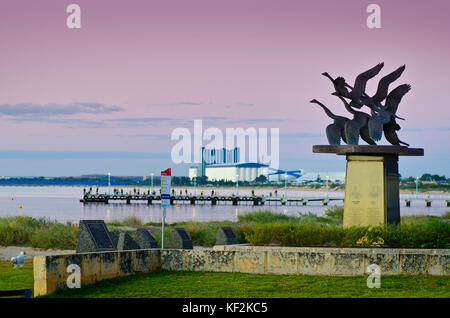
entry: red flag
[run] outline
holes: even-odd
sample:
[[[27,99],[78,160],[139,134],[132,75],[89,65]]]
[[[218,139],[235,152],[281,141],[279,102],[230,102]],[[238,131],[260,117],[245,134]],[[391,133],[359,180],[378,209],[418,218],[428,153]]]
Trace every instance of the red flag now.
[[[170,168],[166,169],[167,170],[161,172],[161,176],[171,176],[171,168]]]

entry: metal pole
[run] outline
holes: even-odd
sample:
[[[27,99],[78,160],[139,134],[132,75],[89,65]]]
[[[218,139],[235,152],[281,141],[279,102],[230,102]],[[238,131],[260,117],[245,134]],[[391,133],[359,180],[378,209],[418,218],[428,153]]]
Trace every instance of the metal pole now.
[[[285,188],[284,199],[286,203],[287,200],[287,172],[285,172]]]
[[[236,197],[238,197],[238,180],[239,176],[237,173],[236,178]]]
[[[110,196],[110,188],[111,184],[110,181],[110,177],[111,173],[109,171],[108,174],[108,193]]]
[[[328,193],[328,183],[329,177],[327,174],[326,179],[326,199],[328,202],[328,196],[329,198]]]
[[[153,194],[153,177],[154,173],[151,173],[151,194]]]
[[[194,176],[194,198],[196,195],[196,177],[198,176]]]
[[[161,245],[161,249],[164,249],[164,237],[165,225],[166,209],[167,208],[163,208],[162,223],[162,234]]]
[[[420,178],[416,177],[416,200],[418,197],[418,185],[419,179]]]

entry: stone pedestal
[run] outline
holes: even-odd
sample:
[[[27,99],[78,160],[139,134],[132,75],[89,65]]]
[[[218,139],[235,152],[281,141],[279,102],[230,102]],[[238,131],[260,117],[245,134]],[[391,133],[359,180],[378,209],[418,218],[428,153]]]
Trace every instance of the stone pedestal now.
[[[424,152],[422,148],[411,148],[400,146],[374,146],[370,145],[352,146],[330,146],[318,145],[313,147],[313,152],[318,153],[334,153],[338,155],[346,155],[347,160],[345,193],[344,204],[344,227],[357,226],[372,226],[389,223],[400,223],[399,189],[398,156],[423,156]]]

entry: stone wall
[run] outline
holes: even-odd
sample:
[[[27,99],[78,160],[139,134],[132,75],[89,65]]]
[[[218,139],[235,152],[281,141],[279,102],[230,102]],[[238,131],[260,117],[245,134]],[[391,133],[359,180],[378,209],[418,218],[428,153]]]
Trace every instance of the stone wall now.
[[[450,249],[401,249],[379,248],[331,248],[263,247],[237,246],[215,246],[213,251],[234,252],[236,271],[255,273],[284,274],[354,276],[366,274],[367,266],[371,264],[380,265],[381,275],[434,275],[439,276],[450,275]]]
[[[66,282],[68,277],[67,266],[71,264],[78,264],[81,269],[81,285],[90,284],[102,279],[139,273],[151,272],[156,270],[234,272],[261,274],[322,275],[351,276],[364,275],[369,264],[378,264],[381,269],[381,275],[450,275],[450,249],[424,249],[344,248],[306,248],[284,247],[258,247],[235,245],[227,246],[216,246],[212,249],[179,250],[171,249],[160,250],[156,249],[77,254],[53,256],[38,256],[34,258],[34,295],[41,295],[52,293],[56,290],[66,288]]]
[[[67,280],[71,272],[67,272],[68,266],[72,264],[80,266],[81,271],[80,275],[82,285],[92,284],[99,280],[138,273],[142,273],[151,272],[160,269],[160,251],[156,249],[146,250],[118,251],[73,254],[52,256],[37,256],[33,258],[34,282],[34,295],[37,296],[53,293],[57,290],[67,288]]]

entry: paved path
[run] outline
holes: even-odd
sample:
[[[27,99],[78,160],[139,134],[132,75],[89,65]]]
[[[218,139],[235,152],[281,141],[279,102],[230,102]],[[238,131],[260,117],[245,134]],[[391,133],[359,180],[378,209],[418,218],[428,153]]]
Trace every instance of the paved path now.
[[[15,246],[1,247],[0,245],[0,261],[10,261],[11,257],[18,256],[21,251],[24,251],[26,260],[30,259],[34,256],[51,255],[70,254],[75,253],[75,250],[44,250],[35,248],[27,247],[19,247]]]

